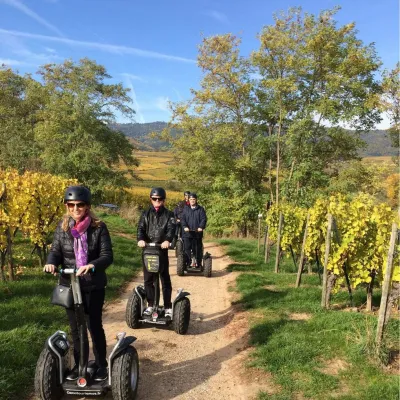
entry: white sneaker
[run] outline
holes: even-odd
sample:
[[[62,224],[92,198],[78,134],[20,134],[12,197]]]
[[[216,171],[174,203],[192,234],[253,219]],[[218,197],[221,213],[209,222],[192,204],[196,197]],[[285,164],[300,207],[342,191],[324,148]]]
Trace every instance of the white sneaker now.
[[[151,316],[153,312],[153,307],[147,307],[143,313],[143,314],[147,316]]]
[[[165,317],[170,317],[172,320],[172,308],[168,308],[170,309],[165,309]]]

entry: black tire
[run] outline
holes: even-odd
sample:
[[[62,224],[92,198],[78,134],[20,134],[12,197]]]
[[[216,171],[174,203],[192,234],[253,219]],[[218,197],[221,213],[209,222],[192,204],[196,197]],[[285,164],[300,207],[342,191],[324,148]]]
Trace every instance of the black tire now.
[[[139,319],[140,321],[141,315],[141,300],[135,290],[133,290],[128,300],[126,308],[126,322],[129,328],[135,329],[139,328],[140,324]]]
[[[177,334],[183,335],[187,333],[189,327],[190,317],[190,300],[186,297],[181,298],[183,299],[178,300],[174,307],[174,311],[173,318],[174,329]]]
[[[205,277],[211,277],[212,271],[212,260],[211,256],[207,257],[209,258],[203,259],[203,273]]]
[[[177,274],[178,276],[182,276],[184,275],[185,267],[184,255],[183,254],[179,254],[177,258]]]
[[[43,400],[57,400],[62,398],[63,394],[63,390],[59,382],[59,372],[56,358],[53,355],[47,348],[44,348],[41,353],[37,362],[35,374],[35,393],[38,399]]]
[[[132,400],[136,398],[139,380],[139,361],[137,351],[133,346],[129,346],[123,351],[117,355],[113,362],[112,369],[111,382],[112,396],[114,400]]]
[[[184,251],[183,247],[183,243],[181,239],[178,239],[176,243],[175,252],[176,257],[177,257],[178,259],[179,255],[183,255]]]

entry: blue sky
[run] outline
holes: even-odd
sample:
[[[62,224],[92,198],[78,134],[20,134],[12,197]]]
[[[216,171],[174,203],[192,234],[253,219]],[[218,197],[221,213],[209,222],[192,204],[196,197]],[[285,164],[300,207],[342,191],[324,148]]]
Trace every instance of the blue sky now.
[[[377,51],[385,68],[391,69],[399,59],[399,0],[299,0],[295,1],[249,0],[198,1],[194,0],[146,1],[121,0],[0,0],[0,62],[11,66],[21,73],[29,72],[34,73],[39,65],[50,62],[61,62],[68,57],[77,60],[84,57],[89,57],[104,65],[115,81],[121,82],[131,89],[132,104],[136,111],[136,122],[168,121],[169,117],[167,102],[184,100],[190,98],[190,88],[197,88],[201,75],[196,63],[197,47],[204,36],[227,33],[232,33],[242,38],[241,53],[246,56],[259,47],[257,36],[263,26],[273,24],[273,13],[294,6],[301,6],[305,11],[316,14],[325,9],[330,9],[337,5],[343,7],[336,16],[339,25],[354,21],[359,32],[358,36],[365,44],[375,42]]]

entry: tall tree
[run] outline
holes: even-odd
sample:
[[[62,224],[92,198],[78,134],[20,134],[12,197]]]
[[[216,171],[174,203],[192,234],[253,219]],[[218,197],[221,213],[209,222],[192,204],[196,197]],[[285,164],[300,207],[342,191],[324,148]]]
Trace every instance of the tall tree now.
[[[346,125],[357,132],[370,129],[380,119],[376,99],[379,87],[373,76],[380,64],[373,44],[365,46],[356,36],[355,24],[351,23],[338,28],[333,18],[339,9],[324,11],[318,17],[302,12],[301,8],[295,8],[286,13],[275,15],[275,24],[264,28],[259,36],[260,40],[260,49],[252,54],[252,62],[259,69],[260,79],[259,90],[264,90],[275,106],[277,155],[276,170],[276,201],[279,202],[279,186],[281,171],[281,157],[284,153],[284,161],[291,172],[286,177],[286,182],[293,181],[298,188],[309,184],[311,175],[327,167],[332,159],[349,159],[354,157],[361,142],[354,133],[350,133],[341,128]],[[320,153],[320,149],[329,149]]]
[[[100,191],[106,186],[121,186],[127,184],[126,175],[127,171],[122,171],[118,168],[121,162],[128,166],[128,172],[133,172],[130,167],[137,165],[137,160],[132,156],[133,147],[125,136],[120,132],[114,131],[108,125],[115,120],[115,113],[118,112],[127,117],[133,117],[134,111],[129,105],[130,99],[128,95],[129,89],[125,89],[121,84],[108,84],[104,81],[110,78],[104,67],[88,59],[81,59],[78,64],[68,60],[61,64],[48,64],[40,68],[39,73],[42,78],[42,84],[38,91],[46,106],[37,112],[37,122],[34,129],[35,133],[35,138],[41,149],[41,158],[44,169],[50,173],[76,179],[88,185],[95,191]]]

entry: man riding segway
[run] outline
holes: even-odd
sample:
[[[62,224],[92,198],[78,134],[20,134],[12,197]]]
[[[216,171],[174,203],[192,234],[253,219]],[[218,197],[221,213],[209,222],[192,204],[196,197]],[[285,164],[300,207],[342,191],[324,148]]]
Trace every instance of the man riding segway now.
[[[191,260],[192,251],[196,260],[196,265],[198,268],[202,268],[203,252],[203,243],[202,245],[203,232],[206,227],[207,221],[206,213],[203,207],[197,204],[197,194],[192,192],[189,196],[189,200],[190,206],[185,208],[182,214],[181,223],[183,230],[183,239],[184,245],[186,266],[190,268]]]

